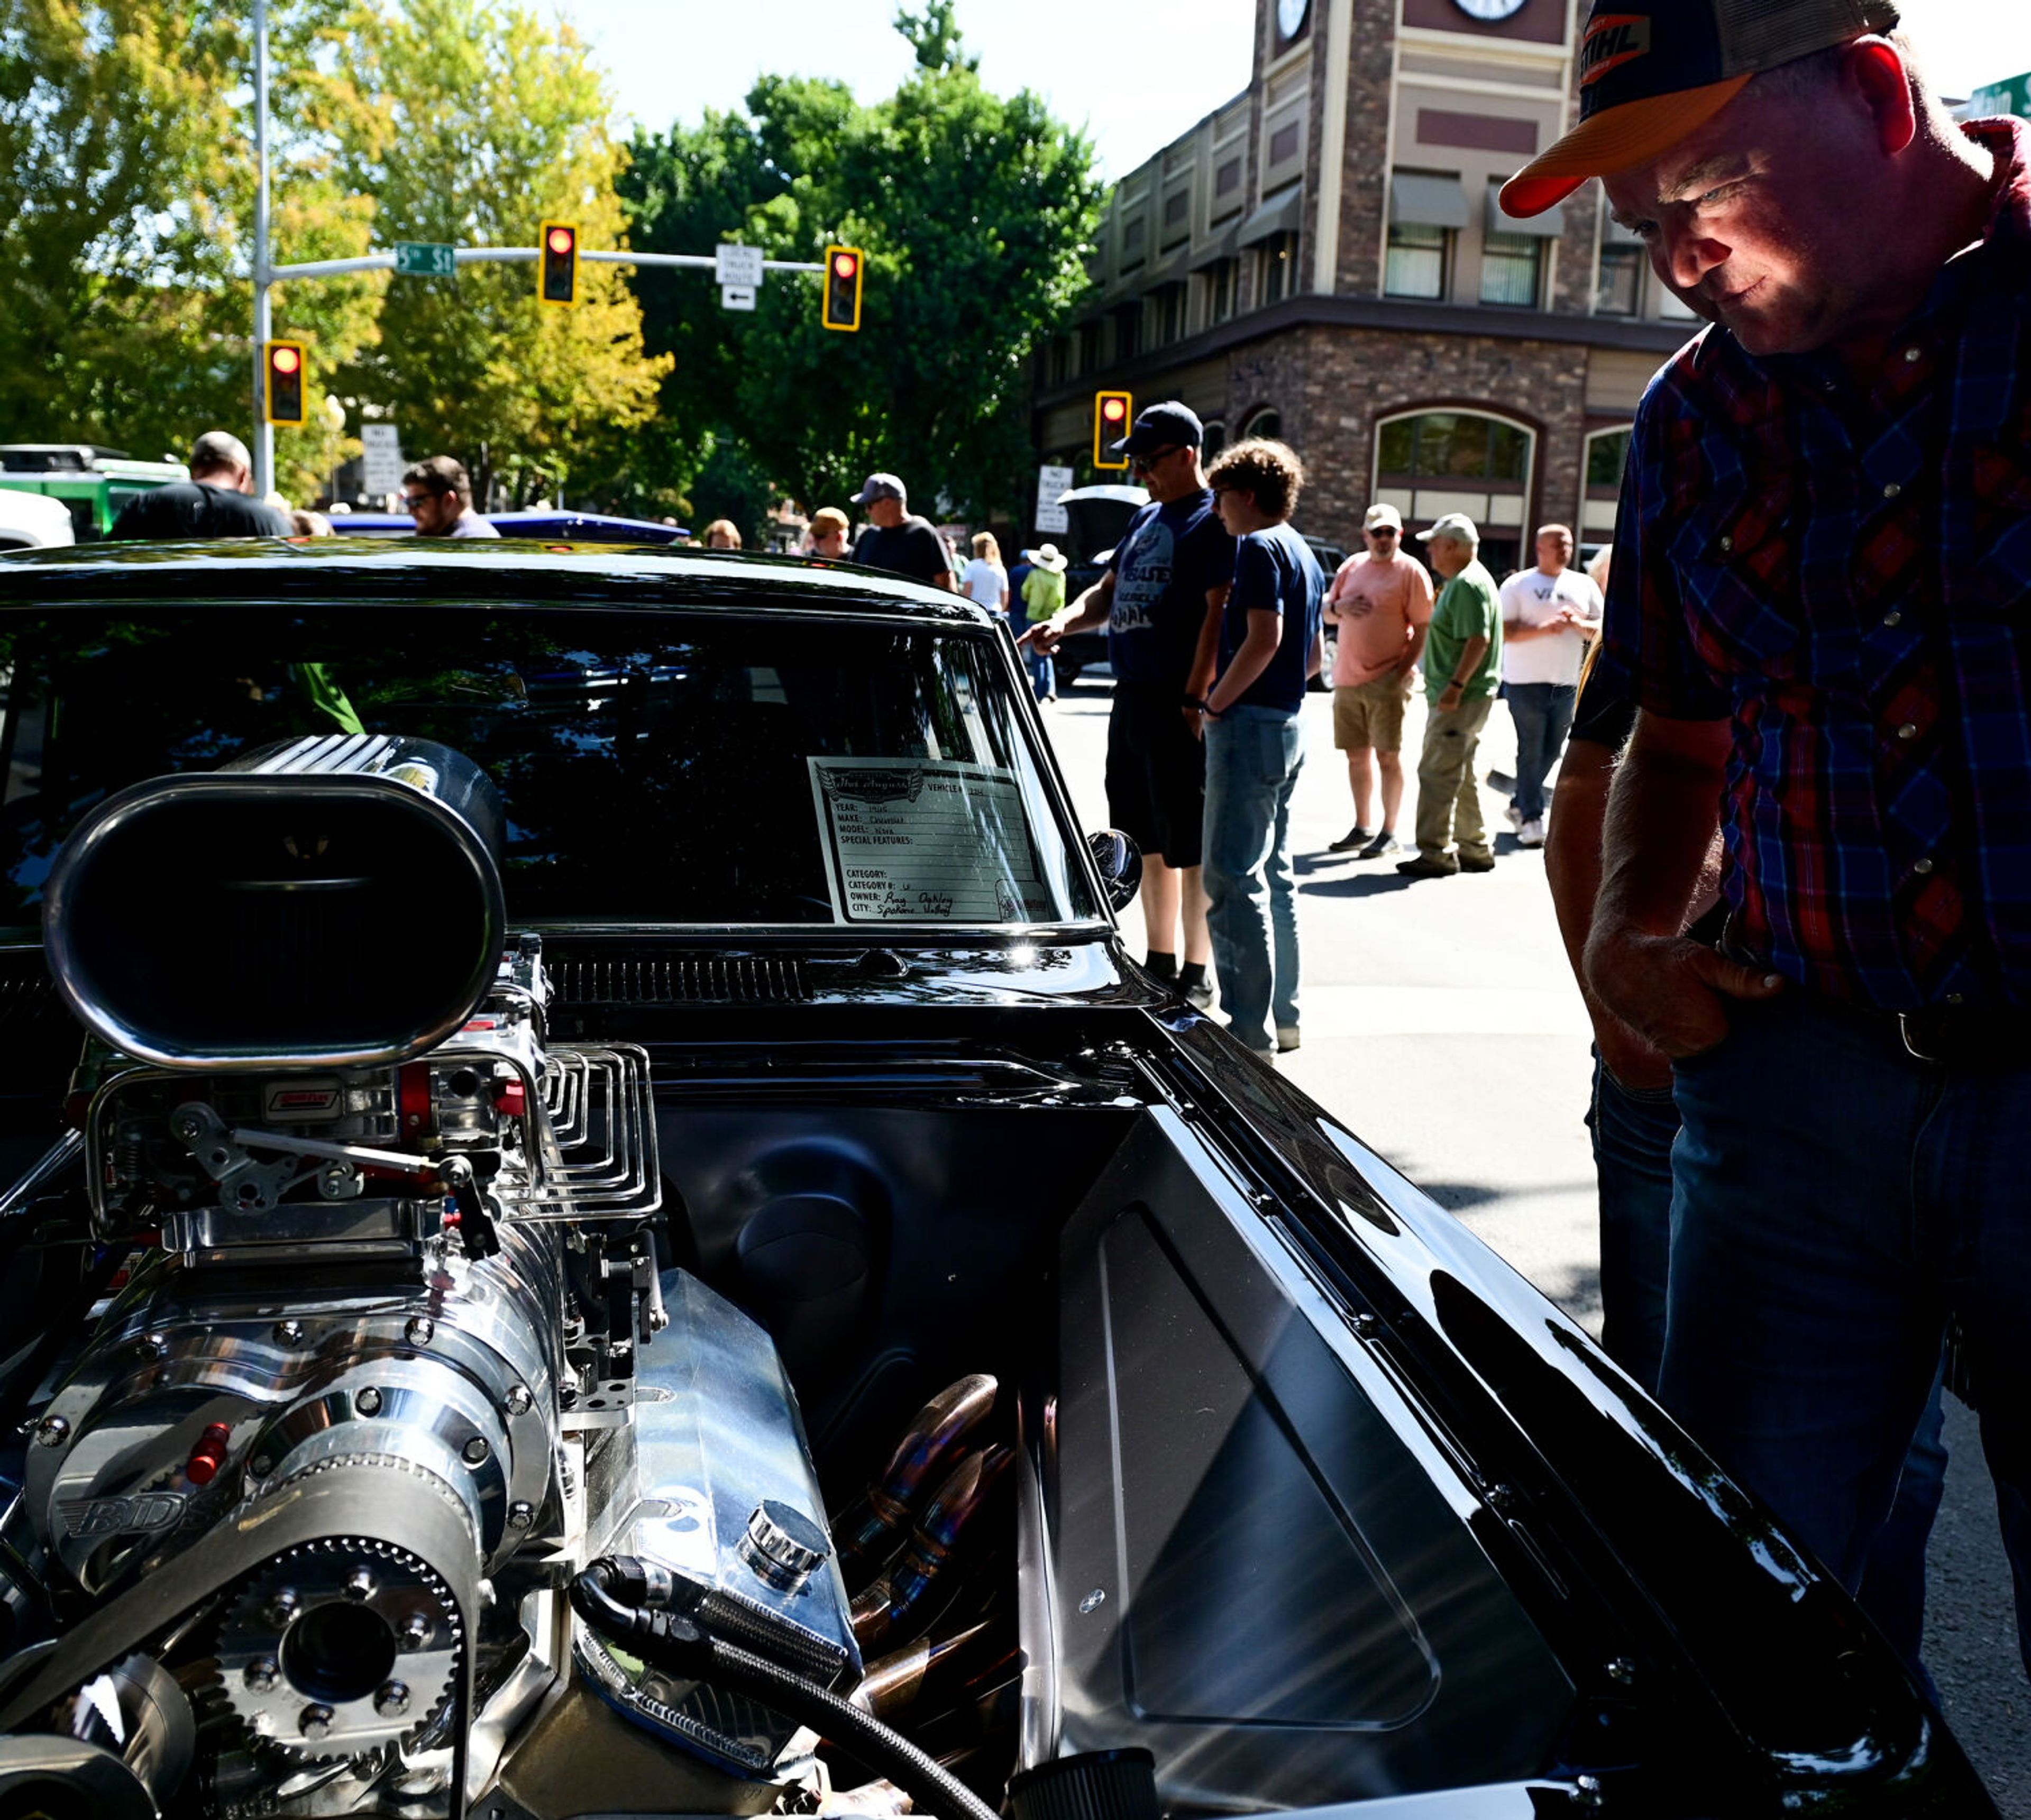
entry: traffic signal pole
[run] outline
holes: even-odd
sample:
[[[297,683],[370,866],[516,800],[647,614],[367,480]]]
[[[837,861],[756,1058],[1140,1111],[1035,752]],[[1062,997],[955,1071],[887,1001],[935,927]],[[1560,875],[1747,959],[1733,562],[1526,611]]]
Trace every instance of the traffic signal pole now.
[[[254,84],[257,170],[253,266],[253,346],[252,350],[255,436],[252,447],[255,493],[263,498],[274,490],[274,429],[267,417],[266,405],[267,345],[273,332],[270,287],[274,275],[270,266],[269,62],[266,0],[253,0]]]

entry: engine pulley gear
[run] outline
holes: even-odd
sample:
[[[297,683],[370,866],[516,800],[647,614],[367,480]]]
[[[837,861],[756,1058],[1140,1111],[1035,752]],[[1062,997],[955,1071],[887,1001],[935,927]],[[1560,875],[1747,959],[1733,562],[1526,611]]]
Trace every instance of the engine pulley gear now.
[[[450,1695],[465,1640],[450,1586],[429,1563],[394,1542],[347,1535],[302,1543],[281,1553],[247,1580],[220,1624],[217,1653],[223,1695],[257,1740],[307,1762],[356,1758],[389,1746],[413,1743],[438,1715]]]

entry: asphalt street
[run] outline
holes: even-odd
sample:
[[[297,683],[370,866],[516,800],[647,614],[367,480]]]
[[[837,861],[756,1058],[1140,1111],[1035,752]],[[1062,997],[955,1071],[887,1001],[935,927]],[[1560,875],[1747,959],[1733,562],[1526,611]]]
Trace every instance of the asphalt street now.
[[[1327,852],[1353,822],[1343,759],[1332,747],[1329,697],[1310,696],[1305,712],[1307,758],[1295,796],[1292,834],[1302,945],[1302,1048],[1280,1059],[1287,1073],[1593,1332],[1600,1327],[1598,1252],[1591,1152],[1582,1119],[1591,1084],[1588,1027],[1556,930],[1541,858],[1502,834],[1493,873],[1416,882],[1400,878],[1390,860],[1363,863]],[[1947,1438],[1952,1453],[1945,1500],[1929,1552],[1926,1658],[1956,1734],[1988,1781],[2007,1820],[2031,1820],[2031,1692],[2017,1655],[2009,1579],[1973,1416],[1950,1398]],[[1107,826],[1103,766],[1111,684],[1093,672],[1044,714],[1086,828]],[[1515,748],[1506,711],[1498,705],[1481,745],[1479,771],[1511,769]],[[1505,793],[1487,789],[1483,796],[1490,828],[1504,829]],[[1144,952],[1142,919],[1133,905],[1122,919],[1132,953]],[[1415,755],[1422,713],[1414,703],[1406,755]]]

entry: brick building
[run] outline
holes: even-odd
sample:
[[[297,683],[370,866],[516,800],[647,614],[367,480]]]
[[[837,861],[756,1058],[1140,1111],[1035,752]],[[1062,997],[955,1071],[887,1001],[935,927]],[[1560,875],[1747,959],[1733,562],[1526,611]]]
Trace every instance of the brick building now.
[[[1519,561],[1534,523],[1564,518],[1589,543],[1609,535],[1628,423],[1649,377],[1695,325],[1652,274],[1640,248],[1608,222],[1598,185],[1589,183],[1556,211],[1525,222],[1501,214],[1495,189],[1572,117],[1578,0],[1258,0],[1253,77],[1246,90],[1116,184],[1104,211],[1087,308],[1038,356],[1034,429],[1041,457],[1090,472],[1093,391],[1122,387],[1141,401],[1181,397],[1208,423],[1209,448],[1252,433],[1280,434],[1304,456],[1314,478],[1299,518],[1307,532],[1353,547],[1364,505],[1384,498],[1418,521],[1463,509],[1481,527],[1497,572]]]

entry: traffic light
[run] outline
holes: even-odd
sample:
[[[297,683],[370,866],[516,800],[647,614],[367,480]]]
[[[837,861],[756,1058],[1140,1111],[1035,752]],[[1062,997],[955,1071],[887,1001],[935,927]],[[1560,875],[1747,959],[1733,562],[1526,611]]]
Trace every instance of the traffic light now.
[[[1094,423],[1094,466],[1097,469],[1120,470],[1128,468],[1131,463],[1125,454],[1117,458],[1107,454],[1108,446],[1127,436],[1132,419],[1132,395],[1125,391],[1101,391],[1095,394]]]
[[[569,308],[576,303],[576,274],[578,250],[578,229],[574,224],[546,221],[542,224],[539,247],[538,297],[540,304]]]
[[[265,420],[270,424],[300,426],[305,422],[305,360],[303,344],[290,341],[270,341],[265,344]]]
[[[865,259],[860,249],[833,244],[826,248],[823,285],[822,326],[830,330],[857,331],[860,325],[862,289]]]

